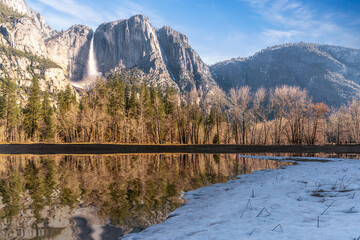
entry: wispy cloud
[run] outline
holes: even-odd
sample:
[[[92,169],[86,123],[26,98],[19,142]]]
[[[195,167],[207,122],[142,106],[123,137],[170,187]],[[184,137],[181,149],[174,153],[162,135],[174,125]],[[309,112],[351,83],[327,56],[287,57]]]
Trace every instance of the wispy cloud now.
[[[296,30],[282,31],[272,29],[268,29],[262,32],[262,36],[264,40],[264,42],[268,43],[269,45],[274,43],[283,42],[289,42],[297,36],[303,33],[301,32]]]
[[[69,23],[76,24],[86,24],[95,29],[100,24],[104,22],[114,21],[116,20],[128,18],[137,14],[142,14],[149,17],[154,26],[160,26],[165,25],[166,21],[155,11],[148,7],[141,5],[129,0],[119,0],[108,3],[107,4],[111,6],[100,10],[89,2],[82,2],[79,0],[29,0],[29,3],[39,11],[45,9],[49,10],[43,13],[48,22],[57,29],[63,28],[64,26],[69,27]]]
[[[123,0],[121,1],[115,1],[113,5],[113,11],[118,18],[128,18],[134,15],[138,14],[142,14],[145,16],[150,18],[151,22],[154,26],[159,27],[168,24],[164,18],[154,10],[146,6],[138,4],[132,1],[127,0]]]
[[[74,0],[55,0],[57,1],[49,0],[40,0],[38,1],[42,3],[61,13],[64,13],[74,18],[81,20],[81,21],[93,23],[102,21],[102,18],[100,14],[92,8],[86,5],[82,4],[79,3]]]
[[[266,27],[260,35],[264,37],[264,41],[269,44],[275,44],[287,42],[292,42],[301,40],[306,41],[310,41],[333,44],[333,43],[346,45],[356,47],[357,43],[360,39],[360,35],[351,33],[344,26],[340,26],[336,21],[340,18],[339,14],[334,12],[319,14],[310,6],[295,0],[281,0],[265,1],[241,0],[248,2],[254,11],[267,21],[272,27]],[[341,17],[347,17],[343,15]]]

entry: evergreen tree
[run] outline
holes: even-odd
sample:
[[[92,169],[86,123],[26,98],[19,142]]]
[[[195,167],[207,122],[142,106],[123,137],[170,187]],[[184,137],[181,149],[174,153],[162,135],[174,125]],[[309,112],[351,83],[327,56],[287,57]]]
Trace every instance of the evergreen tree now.
[[[134,117],[137,117],[138,113],[137,115],[138,104],[137,95],[137,90],[135,85],[133,85],[131,91],[131,95],[129,101],[129,107],[130,115]]]
[[[68,111],[71,105],[76,103],[76,97],[71,88],[69,85],[67,85],[65,91],[61,91],[58,95],[58,99],[57,106],[62,113]]]
[[[17,103],[16,94],[16,85],[11,79],[7,78],[5,79],[4,79],[1,87],[0,104],[0,117],[5,120],[5,124],[6,140],[10,141],[14,140],[19,119],[19,108]]]
[[[164,125],[165,117],[165,111],[162,93],[160,87],[156,92],[155,87],[151,86],[150,91],[150,98],[152,103],[151,108],[151,130],[153,138],[155,143],[162,143],[164,142],[165,132],[165,123]]]
[[[28,137],[32,140],[36,140],[41,118],[41,98],[40,100],[41,89],[40,91],[38,80],[36,76],[34,76],[32,82],[32,84],[30,88],[30,92],[28,101],[26,106],[24,110],[24,126]]]
[[[125,87],[124,83],[120,79],[118,74],[116,73],[112,78],[110,77],[109,76],[107,84],[108,90],[108,95],[109,93],[108,100],[108,113],[113,117],[116,115],[121,115],[125,108]]]
[[[165,92],[164,102],[165,108],[165,112],[167,115],[172,114],[174,110],[174,106],[172,101],[171,101],[173,97],[176,93],[175,89],[167,85]]]
[[[150,96],[148,89],[145,83],[143,84],[142,84],[139,91],[138,110],[138,114],[139,130],[140,138],[139,138],[141,143],[144,142],[144,137],[145,133],[146,123],[149,117],[150,113],[150,111],[149,113],[151,107]]]
[[[48,92],[44,92],[43,96],[42,109],[42,117],[43,123],[41,135],[42,139],[47,140],[48,140],[54,137],[54,132],[53,113],[54,113],[53,109],[50,104],[49,96]]]
[[[150,101],[152,105],[154,104],[157,93],[155,87],[152,85],[151,84],[150,91]]]
[[[129,115],[130,105],[130,89],[128,85],[125,88],[124,96],[125,100],[125,109],[127,117]]]

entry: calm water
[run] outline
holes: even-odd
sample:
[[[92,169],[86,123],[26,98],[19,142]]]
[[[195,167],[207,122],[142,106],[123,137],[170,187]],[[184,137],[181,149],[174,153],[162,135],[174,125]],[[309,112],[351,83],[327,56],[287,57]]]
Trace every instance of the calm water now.
[[[184,200],[180,198],[182,192],[189,191],[216,183],[222,183],[234,178],[240,174],[249,174],[255,170],[268,169],[275,169],[288,164],[276,161],[241,158],[234,154],[211,155],[207,154],[148,154],[144,155],[51,156],[32,156],[24,155],[0,156],[0,239],[117,239],[121,236],[130,232],[139,231],[153,224],[159,223],[165,220],[170,212],[183,204]]]

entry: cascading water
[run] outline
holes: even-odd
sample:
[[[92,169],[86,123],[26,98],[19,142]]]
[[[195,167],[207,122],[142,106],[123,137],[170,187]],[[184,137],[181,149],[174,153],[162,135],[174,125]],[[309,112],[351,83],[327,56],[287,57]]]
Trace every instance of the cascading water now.
[[[90,45],[89,53],[88,58],[87,75],[88,77],[93,78],[97,77],[99,74],[97,67],[96,54],[95,55],[94,42],[94,31],[93,33]]]

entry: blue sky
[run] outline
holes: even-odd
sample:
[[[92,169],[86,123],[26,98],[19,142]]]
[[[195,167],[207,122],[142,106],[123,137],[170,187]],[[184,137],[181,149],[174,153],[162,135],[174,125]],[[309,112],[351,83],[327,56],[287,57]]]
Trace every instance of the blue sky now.
[[[152,25],[157,28],[167,25],[187,35],[192,46],[207,64],[210,64],[235,57],[247,57],[262,49],[273,45],[291,42],[303,42],[325,43],[355,48],[360,48],[360,0],[351,1],[343,0],[296,0],[27,0],[28,5],[35,10],[43,14],[46,20],[56,30],[67,29],[74,24],[85,24],[95,29],[101,23],[127,18],[140,13],[150,18]]]

